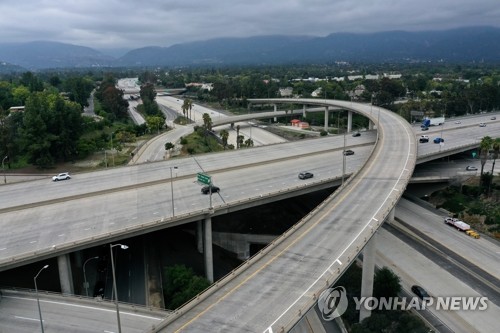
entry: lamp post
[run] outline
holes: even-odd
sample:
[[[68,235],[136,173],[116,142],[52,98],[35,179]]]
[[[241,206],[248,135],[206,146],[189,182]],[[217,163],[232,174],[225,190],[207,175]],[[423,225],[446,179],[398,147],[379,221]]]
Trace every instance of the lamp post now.
[[[34,282],[36,295],[37,302],[39,314],[41,328],[41,332],[44,333],[44,329],[42,316],[39,299],[37,285],[36,280],[38,276],[42,271],[43,270],[49,267],[49,265],[44,265],[36,275],[34,278]]]
[[[114,264],[113,251],[113,247],[120,246],[120,248],[124,250],[128,249],[128,245],[116,244],[110,244],[110,249],[111,259],[112,269],[113,285],[115,297],[116,310],[117,316],[118,332],[121,333],[121,327],[119,311],[118,297],[117,290],[116,280]]]
[[[93,259],[97,259],[100,257],[98,256],[94,256],[96,257],[92,257],[86,260],[83,265],[84,283],[84,287],[86,291],[86,296],[89,297],[88,291],[89,283],[87,282],[86,275],[85,266],[87,263],[89,261]]]
[[[177,165],[172,167],[170,167],[170,176],[171,194],[172,211],[172,215],[174,218],[175,214],[174,201],[173,182],[172,169],[178,169]]]
[[[6,181],[6,177],[4,163],[7,158],[8,160],[8,156],[7,155],[3,158],[2,163],[2,168],[4,176],[4,181],[5,185],[7,183]]]

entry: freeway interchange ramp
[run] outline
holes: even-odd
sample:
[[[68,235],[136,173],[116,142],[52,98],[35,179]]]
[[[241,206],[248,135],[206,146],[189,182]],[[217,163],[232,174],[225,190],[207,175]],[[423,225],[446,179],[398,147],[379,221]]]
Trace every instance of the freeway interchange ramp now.
[[[197,298],[176,311],[173,315],[150,332],[171,332],[176,331],[191,332],[214,331],[237,332],[280,332],[290,330],[314,304],[321,292],[335,282],[363,248],[396,204],[409,182],[416,162],[416,141],[410,125],[397,115],[377,107],[349,102],[328,100],[324,101],[297,99],[270,99],[263,102],[276,103],[289,103],[339,107],[363,114],[377,124],[379,130],[377,143],[364,166],[349,178],[345,184],[307,216],[263,250]]]

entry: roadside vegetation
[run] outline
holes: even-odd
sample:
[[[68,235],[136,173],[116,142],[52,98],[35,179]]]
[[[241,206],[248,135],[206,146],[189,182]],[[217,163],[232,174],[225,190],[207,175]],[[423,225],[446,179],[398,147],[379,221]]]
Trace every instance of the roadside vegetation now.
[[[107,153],[114,153],[115,165],[125,162],[131,158],[137,143],[166,130],[165,118],[155,100],[157,88],[172,88],[187,87],[183,97],[182,113],[176,121],[180,124],[192,123],[194,116],[192,110],[194,103],[209,105],[226,113],[243,114],[248,113],[248,98],[279,98],[286,90],[289,97],[349,100],[383,106],[399,114],[410,122],[418,120],[412,111],[419,111],[425,115],[450,117],[500,110],[500,72],[497,66],[485,64],[471,65],[441,64],[392,65],[364,64],[335,64],[253,67],[159,69],[151,70],[137,69],[79,70],[51,71],[4,74],[0,77],[0,156],[5,162],[7,171],[29,167],[48,169],[81,161]],[[124,99],[124,92],[116,88],[117,78],[138,77],[140,84],[140,103],[137,108],[146,120],[146,124],[139,126],[133,124],[127,112],[128,101]],[[195,133],[190,146],[185,148],[186,153],[217,151],[217,143],[211,141],[206,133]],[[288,114],[277,121],[287,124],[293,119],[300,119],[319,129],[324,126],[323,115],[310,113],[305,117]],[[328,122],[333,126],[325,132],[337,134],[347,124],[347,112],[340,112]],[[238,135],[235,147],[219,142],[222,149],[251,147],[254,143]],[[359,129],[367,127],[367,119],[354,115],[353,128]],[[95,116],[83,116],[83,111],[93,95]],[[252,112],[271,110],[271,105],[252,105]],[[283,110],[291,110],[301,106],[292,104],[279,106]],[[281,133],[293,139],[301,139],[305,136]],[[17,111],[11,107],[24,107],[24,111]],[[367,79],[369,74],[379,79]],[[196,82],[208,83],[203,86]]]
[[[337,282],[336,286],[343,286],[346,290],[348,302],[348,306],[345,312],[341,317],[348,331],[352,333],[376,333],[380,332],[393,333],[405,332],[420,333],[428,333],[429,329],[425,325],[419,317],[409,311],[393,310],[372,310],[372,315],[359,323],[359,312],[356,307],[353,297],[361,298],[361,287],[362,271],[361,267],[353,263]],[[375,272],[373,287],[373,297],[377,298],[386,297],[395,297],[399,295],[402,290],[399,277],[395,274],[388,267],[383,267]]]

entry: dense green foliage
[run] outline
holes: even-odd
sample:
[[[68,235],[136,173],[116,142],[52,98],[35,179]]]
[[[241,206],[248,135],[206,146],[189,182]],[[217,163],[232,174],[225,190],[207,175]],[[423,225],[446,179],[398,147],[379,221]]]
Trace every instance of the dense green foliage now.
[[[410,111],[421,111],[430,116],[455,116],[500,109],[500,73],[497,67],[482,64],[466,66],[451,65],[335,64],[311,65],[209,68],[184,68],[136,71],[119,69],[105,73],[96,70],[45,72],[4,75],[0,80],[0,156],[9,156],[8,167],[19,167],[30,164],[45,168],[57,163],[78,160],[103,149],[117,148],[145,133],[158,133],[163,129],[165,117],[156,103],[156,85],[168,88],[187,88],[182,105],[183,114],[175,122],[186,124],[194,120],[192,112],[193,103],[203,103],[236,113],[247,113],[248,98],[279,97],[281,88],[291,88],[292,96],[310,98],[314,91],[318,98],[349,100],[376,104],[392,110],[410,121],[416,120]],[[133,126],[127,113],[128,103],[123,92],[116,88],[116,79],[121,77],[139,77],[141,84],[141,103],[137,108],[146,120],[146,125]],[[186,147],[188,153],[212,151],[231,147],[225,138],[219,142],[209,134],[212,124],[203,118],[205,131],[194,135],[204,148]],[[94,111],[100,117],[91,119],[80,116],[94,88]],[[327,132],[334,133],[346,125],[346,115],[339,112],[336,119],[332,118],[329,122],[333,127]],[[323,126],[324,119],[321,114],[308,113],[304,120],[315,126]],[[254,142],[237,134],[237,148],[251,147]],[[353,129],[367,127],[367,119],[354,115]],[[27,106],[27,112],[9,112],[10,107]],[[492,190],[485,175],[482,192]],[[295,116],[288,115],[278,120],[287,123]],[[269,109],[269,106],[252,106],[254,111]],[[282,105],[287,111],[300,106],[294,105]],[[388,77],[393,73],[401,73],[400,77]],[[112,143],[118,147],[111,147],[111,136],[117,139]],[[368,78],[377,75],[379,79]]]
[[[182,265],[175,265],[173,266],[164,268],[163,283],[163,289],[166,308],[174,310],[185,303],[210,286],[210,282],[205,278],[195,275],[192,269]]]
[[[402,332],[425,333],[428,331],[423,322],[417,317],[407,312],[398,310],[373,310],[371,316],[359,323],[359,311],[356,310],[356,305],[352,297],[360,297],[361,291],[361,283],[362,271],[360,267],[356,265],[351,265],[345,273],[341,277],[336,285],[345,287],[347,292],[348,306],[346,311],[341,317],[351,333],[367,333],[384,332],[393,333]],[[392,297],[397,296],[402,289],[399,277],[392,272],[389,268],[384,267],[375,272],[374,283],[373,296],[378,298],[383,297]]]

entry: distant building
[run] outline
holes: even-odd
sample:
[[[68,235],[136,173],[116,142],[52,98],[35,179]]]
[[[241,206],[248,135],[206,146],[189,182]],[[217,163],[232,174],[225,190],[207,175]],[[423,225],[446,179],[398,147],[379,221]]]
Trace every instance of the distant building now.
[[[297,119],[293,119],[292,121],[291,119],[291,124],[293,127],[297,127],[303,129],[308,128],[310,127],[309,123],[301,121],[302,120]]]
[[[319,88],[318,88],[311,93],[312,98],[313,97],[317,97],[321,95],[322,89],[320,86]]]
[[[291,97],[293,94],[293,88],[291,87],[287,87],[285,88],[281,88],[279,89],[279,93],[281,97]]]
[[[9,108],[9,112],[24,112],[25,110],[25,106],[14,106]]]

